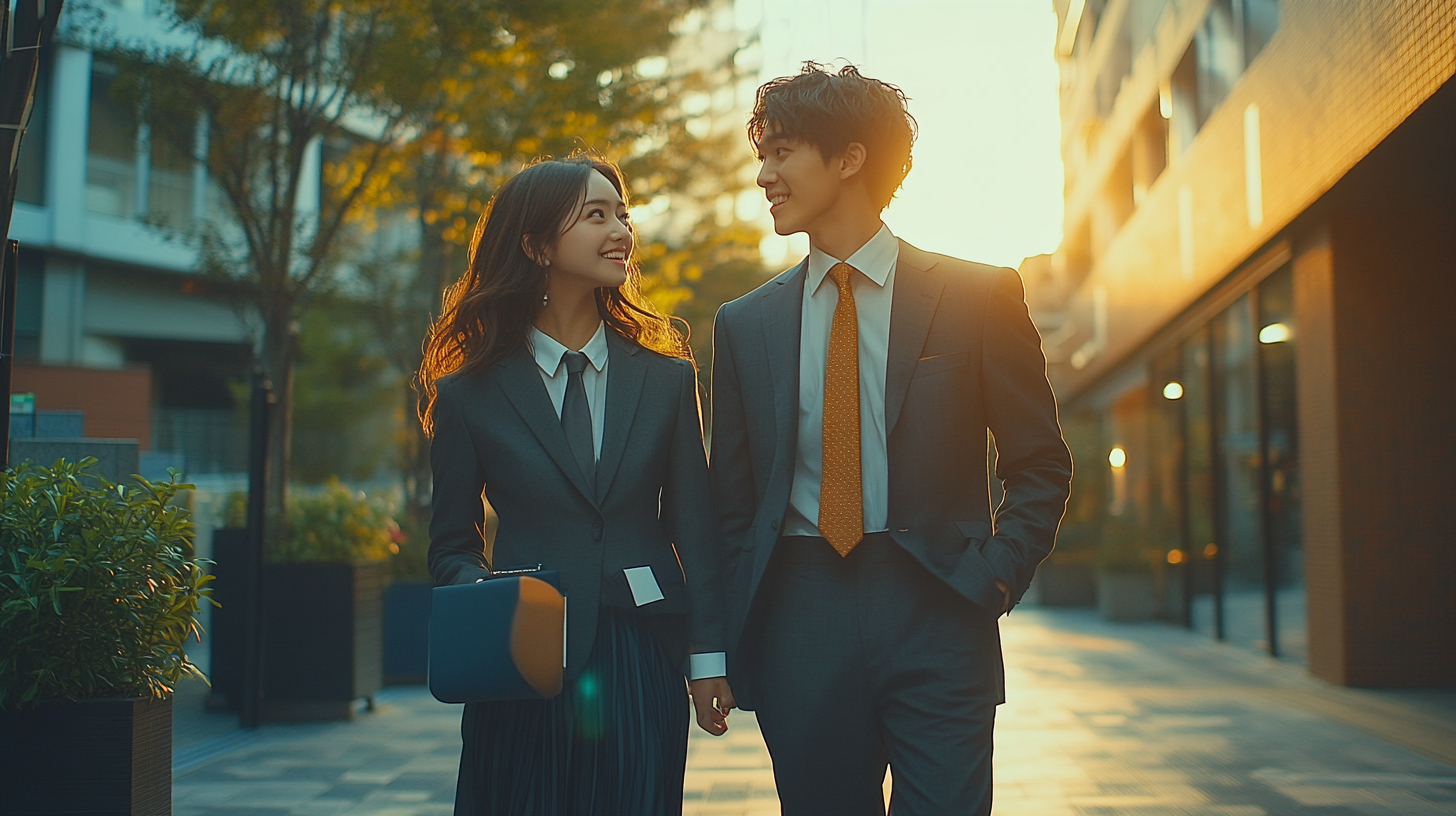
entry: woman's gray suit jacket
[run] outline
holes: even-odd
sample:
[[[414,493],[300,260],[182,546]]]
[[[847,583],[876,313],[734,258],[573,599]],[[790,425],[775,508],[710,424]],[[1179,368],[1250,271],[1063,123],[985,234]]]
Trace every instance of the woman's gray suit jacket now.
[[[435,584],[468,583],[492,569],[539,563],[559,571],[567,598],[567,679],[575,678],[592,650],[600,604],[634,608],[623,569],[650,565],[665,597],[638,610],[684,632],[668,639],[675,660],[685,663],[687,653],[724,651],[721,558],[707,473],[695,371],[690,362],[651,352],[609,330],[606,411],[595,491],[588,491],[533,358],[524,347],[481,371],[453,374],[439,380],[431,455],[434,480],[429,565]],[[485,552],[483,495],[499,518],[492,553]]]

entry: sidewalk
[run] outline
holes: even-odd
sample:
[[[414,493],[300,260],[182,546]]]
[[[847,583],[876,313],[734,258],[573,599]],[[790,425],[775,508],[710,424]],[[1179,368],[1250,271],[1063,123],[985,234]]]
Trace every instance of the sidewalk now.
[[[1334,688],[1307,677],[1302,669],[1208,641],[1205,637],[1162,625],[1111,625],[1084,611],[1017,610],[1003,625],[1010,698],[997,717],[996,812],[999,816],[1118,816],[1314,814],[1415,816],[1456,813],[1456,694],[1368,692]],[[384,691],[375,710],[347,723],[266,726],[256,732],[237,731],[222,715],[202,715],[199,701],[178,700],[173,813],[224,816],[302,814],[414,816],[451,813],[459,749],[459,707],[438,704],[419,686]],[[770,765],[751,713],[733,712],[729,736],[717,740],[694,730],[690,743],[685,813],[691,816],[755,816],[779,813]]]

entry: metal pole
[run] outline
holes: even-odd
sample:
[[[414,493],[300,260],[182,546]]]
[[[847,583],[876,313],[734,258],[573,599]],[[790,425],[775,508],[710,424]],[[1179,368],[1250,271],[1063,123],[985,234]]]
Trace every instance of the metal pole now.
[[[240,725],[245,728],[256,728],[259,724],[263,697],[264,637],[263,570],[265,559],[266,539],[265,535],[269,421],[272,405],[276,402],[271,383],[259,367],[253,371],[252,395],[250,402],[250,441],[249,486],[247,525],[249,546],[243,574],[244,620],[243,644],[244,651],[240,714]]]
[[[14,240],[8,240],[5,245],[0,265],[3,269],[3,279],[0,283],[0,381],[6,401],[6,408],[4,416],[4,434],[0,438],[0,465],[9,467],[9,454],[8,445],[10,425],[9,396],[11,389],[14,352],[14,343],[19,243]]]

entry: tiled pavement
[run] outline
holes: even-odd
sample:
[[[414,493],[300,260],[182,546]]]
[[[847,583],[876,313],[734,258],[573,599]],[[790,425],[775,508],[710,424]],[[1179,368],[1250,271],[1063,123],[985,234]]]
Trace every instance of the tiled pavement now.
[[[1456,703],[1452,694],[1403,695],[1335,689],[1306,677],[1304,671],[1161,625],[1110,625],[1079,611],[1018,610],[1002,625],[1007,654],[1009,702],[999,711],[996,756],[996,813],[1000,816],[1098,816],[1319,814],[1323,816],[1456,814]],[[450,813],[459,748],[458,707],[437,704],[422,688],[396,688],[382,694],[378,708],[345,724],[266,726],[258,732],[220,731],[217,720],[198,726],[190,707],[179,712],[173,813],[224,816],[302,814],[409,816]],[[769,761],[750,713],[733,712],[729,735],[718,740],[696,731],[691,739],[685,812],[690,816],[755,816],[778,813]],[[209,734],[195,741],[181,740],[187,734]]]

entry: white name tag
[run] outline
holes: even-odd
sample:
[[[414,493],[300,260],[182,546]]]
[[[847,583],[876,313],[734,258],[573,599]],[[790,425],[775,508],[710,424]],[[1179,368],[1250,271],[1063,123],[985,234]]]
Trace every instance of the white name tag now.
[[[624,572],[634,599],[635,604],[639,607],[656,601],[663,600],[664,596],[650,566],[626,568]]]

